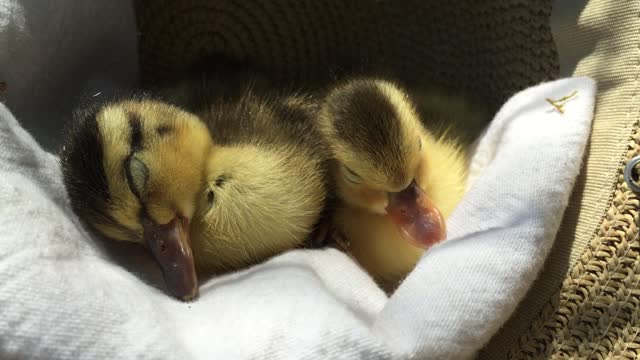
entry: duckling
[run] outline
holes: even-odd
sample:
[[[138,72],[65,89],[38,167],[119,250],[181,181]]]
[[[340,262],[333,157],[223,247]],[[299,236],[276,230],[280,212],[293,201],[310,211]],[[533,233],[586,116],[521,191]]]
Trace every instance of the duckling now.
[[[162,269],[168,291],[179,299],[190,300],[197,296],[196,268],[200,274],[217,274],[257,263],[285,250],[301,246],[319,229],[328,189],[327,155],[311,120],[313,109],[306,97],[293,94],[269,97],[254,93],[252,84],[240,86],[235,83],[225,91],[220,83],[186,81],[178,87],[179,99],[171,102],[168,90],[155,98],[150,96],[134,97],[97,104],[77,113],[60,157],[62,170],[72,207],[85,224],[107,238],[146,244]],[[175,104],[189,105],[187,111]]]
[[[458,119],[472,120],[476,127],[484,121],[484,115],[475,113],[473,106],[466,106],[463,100],[445,96],[419,107],[405,89],[390,81],[374,78],[358,78],[341,83],[328,91],[318,116],[318,126],[333,155],[332,171],[335,179],[337,196],[341,202],[334,215],[337,231],[349,253],[389,292],[411,271],[426,248],[444,239],[446,235],[446,220],[465,192],[467,168],[466,144],[471,137],[457,136],[446,128]]]

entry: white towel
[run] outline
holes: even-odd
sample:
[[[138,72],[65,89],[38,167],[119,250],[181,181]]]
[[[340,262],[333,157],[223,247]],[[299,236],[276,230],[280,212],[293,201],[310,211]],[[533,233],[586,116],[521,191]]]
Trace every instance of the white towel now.
[[[234,359],[238,358],[339,359],[416,358],[462,359],[472,357],[507,319],[538,273],[549,250],[578,173],[593,115],[595,83],[589,78],[571,78],[548,83],[518,93],[506,103],[480,141],[472,165],[474,184],[448,222],[450,239],[429,251],[390,300],[348,257],[335,250],[295,250],[244,271],[203,282],[200,297],[194,304],[175,301],[154,285],[158,276],[148,257],[137,249],[94,242],[82,229],[70,209],[55,157],[41,149],[0,104],[0,320],[0,359],[44,358],[49,359]],[[561,115],[544,98],[560,98],[576,91]],[[131,255],[125,258],[113,256],[125,251]]]

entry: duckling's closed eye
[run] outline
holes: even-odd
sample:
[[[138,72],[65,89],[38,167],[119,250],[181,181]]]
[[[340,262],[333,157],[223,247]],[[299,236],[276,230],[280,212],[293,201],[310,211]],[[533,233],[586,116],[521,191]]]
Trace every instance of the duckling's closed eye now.
[[[349,181],[355,184],[359,184],[363,182],[363,180],[361,176],[360,176],[348,167],[347,166],[343,166],[343,173],[345,178]]]
[[[149,171],[145,163],[135,155],[132,155],[125,163],[125,171],[127,174],[127,181],[131,191],[139,198],[141,194],[146,186],[149,176]]]

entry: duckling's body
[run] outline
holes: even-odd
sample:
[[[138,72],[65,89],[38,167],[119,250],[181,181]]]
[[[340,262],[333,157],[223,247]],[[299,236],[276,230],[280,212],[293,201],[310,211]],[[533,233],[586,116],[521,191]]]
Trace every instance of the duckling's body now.
[[[198,293],[194,266],[202,273],[221,273],[259,262],[288,249],[302,246],[317,228],[325,206],[328,189],[327,154],[312,123],[313,108],[307,98],[290,94],[269,96],[256,94],[254,81],[232,83],[227,88],[224,81],[211,82],[208,76],[195,81],[188,81],[177,87],[176,97],[167,96],[165,92],[158,98],[137,96],[102,103],[77,114],[61,156],[63,173],[73,209],[86,224],[107,238],[147,244],[162,268],[170,293],[181,299],[191,299]]]
[[[210,203],[205,196],[199,206],[202,210],[194,220],[192,228],[192,245],[198,269],[204,272],[220,273],[250,265],[287,250],[306,245],[320,228],[329,192],[328,152],[314,124],[317,107],[310,97],[286,91],[280,92],[263,86],[268,80],[237,76],[230,90],[221,89],[207,77],[193,79],[180,87],[189,89],[191,96],[187,100],[181,95],[182,104],[195,113],[208,127],[213,138],[214,146],[206,168],[205,190],[215,199]]]
[[[328,93],[319,116],[320,129],[333,154],[333,173],[336,179],[338,197],[342,201],[335,213],[335,223],[349,252],[386,290],[392,290],[411,271],[426,248],[444,238],[445,228],[444,219],[449,216],[464,194],[466,184],[467,164],[466,149],[471,136],[455,132],[455,126],[472,116],[476,126],[486,118],[477,114],[460,99],[444,96],[435,101],[432,94],[424,99],[432,102],[418,104],[408,91],[389,81],[371,78],[361,78],[338,85]]]

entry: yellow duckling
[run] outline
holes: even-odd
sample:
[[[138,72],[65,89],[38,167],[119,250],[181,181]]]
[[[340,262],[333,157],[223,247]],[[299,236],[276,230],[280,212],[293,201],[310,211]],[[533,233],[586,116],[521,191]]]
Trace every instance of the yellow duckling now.
[[[197,280],[195,268],[204,273],[220,273],[256,263],[283,251],[304,245],[317,228],[323,213],[328,188],[326,154],[313,125],[307,98],[293,95],[272,97],[258,96],[249,86],[231,96],[223,91],[217,101],[211,100],[205,107],[200,100],[209,98],[204,94],[198,98],[187,96],[195,113],[185,111],[168,103],[143,97],[107,102],[77,113],[61,156],[62,171],[73,209],[84,223],[107,238],[140,243],[147,246],[161,267],[169,291],[178,298],[188,300],[197,296]]]
[[[474,112],[460,100],[445,96],[419,108],[405,89],[389,81],[372,78],[361,78],[340,83],[329,91],[319,113],[318,122],[319,128],[333,155],[332,172],[335,178],[337,197],[343,202],[335,211],[334,220],[338,231],[350,253],[386,290],[390,291],[411,271],[426,248],[444,239],[446,234],[445,218],[451,213],[465,192],[467,168],[467,162],[463,137],[456,138],[447,128],[457,119],[472,120],[477,126],[485,117]]]

